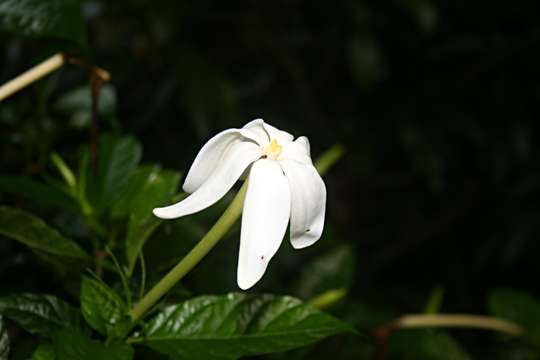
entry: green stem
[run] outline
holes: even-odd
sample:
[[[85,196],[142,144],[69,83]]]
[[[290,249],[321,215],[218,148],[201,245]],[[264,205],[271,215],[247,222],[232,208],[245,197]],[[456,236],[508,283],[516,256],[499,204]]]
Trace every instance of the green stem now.
[[[240,216],[242,212],[244,198],[247,187],[247,179],[237,194],[226,210],[210,230],[192,250],[167,274],[137,303],[129,313],[134,323],[139,319],[166,293],[181,279],[192,269],[199,263],[227,232]]]
[[[314,165],[318,171],[321,175],[325,174],[328,170],[330,168],[344,155],[345,149],[343,145],[339,144],[336,144],[326,151],[315,161]]]

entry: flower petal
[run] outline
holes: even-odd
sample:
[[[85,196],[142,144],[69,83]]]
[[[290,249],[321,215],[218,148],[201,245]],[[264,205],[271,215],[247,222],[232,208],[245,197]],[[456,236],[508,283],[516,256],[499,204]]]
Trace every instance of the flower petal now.
[[[252,166],[249,178],[249,183],[245,199],[242,220],[240,246],[237,278],[238,286],[244,290],[251,287],[260,280],[264,273],[270,260],[278,250],[286,231],[291,208],[289,184],[278,162],[274,160],[263,160],[256,161]]]
[[[297,138],[294,142],[287,143],[283,148],[279,158],[281,160],[294,160],[300,162],[304,164],[311,165],[312,161],[310,155],[310,149],[309,140],[304,136]]]
[[[278,129],[267,123],[263,123],[264,128],[268,134],[270,138],[270,140],[276,139],[279,144],[283,146],[293,141],[294,137],[290,134],[287,132]]]
[[[294,248],[299,249],[309,246],[316,242],[320,237],[322,233],[324,225],[326,202],[326,188],[324,183],[317,171],[312,165],[308,165],[289,160],[284,160],[280,162],[282,168],[286,175],[289,182],[291,194],[290,240]]]
[[[192,193],[198,189],[209,177],[216,168],[220,162],[234,144],[242,141],[242,137],[238,129],[228,129],[219,133],[206,142],[197,155],[189,170],[183,185],[183,190],[188,193]]]
[[[262,147],[266,146],[270,142],[268,134],[264,127],[264,123],[263,119],[255,119],[245,125],[241,130],[247,130],[246,132],[251,133],[251,138],[255,141]]]
[[[242,141],[232,145],[229,150],[219,162],[213,172],[199,188],[189,196],[180,202],[170,206],[154,209],[153,212],[157,217],[164,219],[169,219],[176,218],[197,212],[214,204],[227,193],[247,167],[261,156],[261,150],[259,146],[249,142]]]

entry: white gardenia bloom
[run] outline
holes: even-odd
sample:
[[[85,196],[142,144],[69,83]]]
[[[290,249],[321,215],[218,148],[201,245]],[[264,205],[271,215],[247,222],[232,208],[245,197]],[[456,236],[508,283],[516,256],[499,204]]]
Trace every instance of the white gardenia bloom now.
[[[320,238],[323,230],[326,202],[326,186],[311,161],[309,140],[303,136],[293,141],[293,136],[266,123],[261,118],[250,122],[240,129],[229,129],[221,132],[209,140],[198,153],[186,177],[183,188],[188,193],[192,193],[187,198],[173,205],[154,209],[154,215],[164,219],[172,219],[198,212],[214,204],[225,195],[245,172],[249,181],[243,208],[237,278],[238,286],[244,290],[250,288],[261,279],[269,262],[280,246],[290,220],[290,240],[294,248],[299,249],[312,245]]]

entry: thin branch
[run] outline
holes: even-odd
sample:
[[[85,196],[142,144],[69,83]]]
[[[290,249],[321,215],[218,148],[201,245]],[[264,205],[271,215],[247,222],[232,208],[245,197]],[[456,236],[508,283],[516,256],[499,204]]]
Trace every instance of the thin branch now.
[[[392,322],[376,329],[374,334],[378,349],[376,359],[381,360],[385,359],[388,346],[388,339],[394,331],[400,329],[449,327],[454,328],[471,328],[496,331],[513,336],[520,336],[524,334],[524,329],[519,325],[513,322],[493,317],[467,314],[411,314],[409,315],[404,315]]]
[[[103,82],[108,82],[111,78],[110,73],[103,69],[89,64],[83,60],[76,58],[70,57],[62,53],[57,53],[44,61],[28,70],[15,78],[0,86],[0,102],[29,85],[33,83],[58,69],[66,64],[73,64],[89,71],[91,75],[97,77]]]
[[[66,58],[62,53],[58,53],[23,73],[0,87],[0,101],[2,101],[25,87],[51,73],[65,64]]]
[[[465,314],[447,314],[425,315],[416,315],[405,315],[399,318],[393,325],[394,328],[444,327],[473,328],[496,331],[515,336],[522,335],[524,331],[522,327],[512,322],[494,317]]]

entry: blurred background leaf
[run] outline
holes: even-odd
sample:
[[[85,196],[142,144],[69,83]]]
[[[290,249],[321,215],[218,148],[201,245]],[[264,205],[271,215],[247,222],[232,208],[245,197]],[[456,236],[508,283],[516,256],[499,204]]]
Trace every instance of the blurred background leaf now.
[[[5,32],[10,32],[19,35],[38,37],[52,37],[63,38],[74,42],[81,46],[86,46],[87,42],[84,22],[80,8],[79,0],[0,0],[0,31]]]

